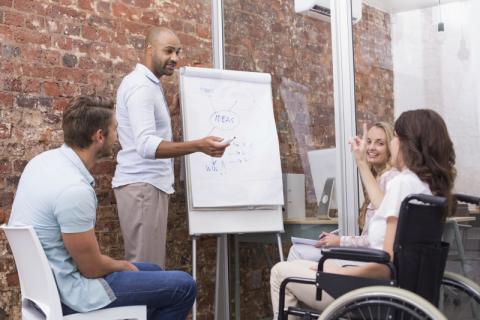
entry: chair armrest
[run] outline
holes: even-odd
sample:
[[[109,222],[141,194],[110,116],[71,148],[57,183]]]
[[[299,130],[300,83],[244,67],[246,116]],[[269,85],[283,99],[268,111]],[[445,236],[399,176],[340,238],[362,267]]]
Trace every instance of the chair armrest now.
[[[478,197],[462,194],[455,194],[455,199],[459,202],[467,203],[471,204],[475,204],[480,206],[480,197]]]
[[[390,255],[386,251],[374,249],[366,248],[362,248],[354,247],[356,248],[344,247],[326,247],[321,250],[322,255],[325,259],[337,259],[357,261],[366,262],[372,262],[385,264],[390,262]]]

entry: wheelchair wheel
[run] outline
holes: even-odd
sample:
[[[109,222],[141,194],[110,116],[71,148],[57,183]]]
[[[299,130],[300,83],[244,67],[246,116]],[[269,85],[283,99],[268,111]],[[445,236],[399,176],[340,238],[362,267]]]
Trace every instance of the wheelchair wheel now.
[[[397,319],[408,320],[414,320],[418,319],[427,320],[448,320],[433,305],[423,298],[409,291],[395,287],[379,286],[371,286],[352,291],[338,298],[323,311],[319,318],[321,320],[347,319],[378,320],[393,320]]]
[[[469,320],[480,319],[480,286],[471,280],[458,274],[445,271],[440,291],[440,300],[439,307],[443,314],[449,319],[456,319]]]

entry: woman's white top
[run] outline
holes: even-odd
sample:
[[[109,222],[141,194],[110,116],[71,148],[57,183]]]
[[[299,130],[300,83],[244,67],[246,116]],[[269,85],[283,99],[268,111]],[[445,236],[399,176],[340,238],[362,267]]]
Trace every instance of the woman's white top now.
[[[398,217],[402,201],[409,195],[414,194],[425,194],[432,195],[431,191],[427,183],[421,181],[417,175],[408,169],[404,169],[394,178],[387,184],[385,195],[379,207],[369,223],[369,229],[368,238],[371,248],[383,250],[386,230],[387,217]]]

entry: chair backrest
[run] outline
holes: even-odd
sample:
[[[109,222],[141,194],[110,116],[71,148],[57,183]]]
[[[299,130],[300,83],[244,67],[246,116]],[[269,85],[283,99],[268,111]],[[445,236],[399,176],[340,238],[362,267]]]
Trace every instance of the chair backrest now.
[[[47,319],[63,319],[60,300],[55,280],[46,256],[44,251],[33,227],[29,226],[15,227],[3,225],[0,227],[4,230],[13,254],[19,276],[22,296],[22,308],[30,307],[34,306],[36,310],[40,309]]]
[[[402,203],[399,215],[394,245],[394,263],[397,273],[397,282],[400,287],[417,293],[435,305],[438,304],[440,286],[446,263],[449,247],[447,243],[442,242],[442,237],[448,203],[447,198],[425,195],[409,195]]]

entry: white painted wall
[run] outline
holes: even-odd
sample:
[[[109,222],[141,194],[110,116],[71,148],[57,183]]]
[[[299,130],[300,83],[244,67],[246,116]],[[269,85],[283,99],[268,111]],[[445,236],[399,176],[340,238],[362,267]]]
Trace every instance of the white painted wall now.
[[[395,116],[406,110],[418,108],[431,108],[440,113],[446,121],[450,133],[455,145],[458,175],[455,192],[480,195],[480,15],[480,0],[467,0],[442,5],[442,19],[445,24],[445,32],[437,32],[439,13],[436,7],[392,14],[392,49],[394,73]]]

